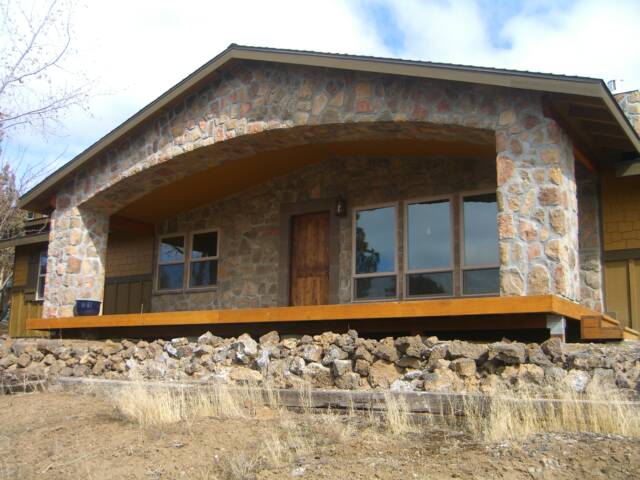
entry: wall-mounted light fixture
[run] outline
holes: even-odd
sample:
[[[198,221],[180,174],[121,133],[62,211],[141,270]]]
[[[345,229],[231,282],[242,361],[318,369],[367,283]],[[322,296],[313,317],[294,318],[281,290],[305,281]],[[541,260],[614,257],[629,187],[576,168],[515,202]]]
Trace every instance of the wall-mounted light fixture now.
[[[339,196],[336,202],[336,215],[339,217],[344,217],[346,214],[346,202],[344,198],[340,197]]]

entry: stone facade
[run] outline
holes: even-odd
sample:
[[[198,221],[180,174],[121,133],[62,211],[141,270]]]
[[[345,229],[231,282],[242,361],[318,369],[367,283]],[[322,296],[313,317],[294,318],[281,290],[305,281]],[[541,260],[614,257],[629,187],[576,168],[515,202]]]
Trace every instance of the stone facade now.
[[[506,109],[499,115],[496,129],[497,169],[499,212],[498,219],[500,243],[501,277],[501,294],[506,295],[535,295],[556,294],[572,300],[580,300],[579,283],[577,199],[573,152],[570,140],[554,121],[543,116],[537,103],[532,106],[524,105],[514,110]]]
[[[105,281],[105,270],[109,220],[107,215],[83,208],[67,206],[58,202],[57,209],[52,213],[49,240],[47,270],[44,296],[43,317],[71,316],[76,299],[97,299],[102,300]]]
[[[239,62],[219,72],[205,87],[152,118],[130,138],[89,162],[58,191],[52,226],[45,303],[45,316],[71,315],[77,290],[84,296],[100,300],[103,294],[104,262],[108,215],[147,192],[182,177],[261,150],[328,141],[377,138],[453,139],[462,137],[468,142],[485,141],[488,131],[496,134],[501,266],[501,289],[504,296],[553,293],[575,300],[579,300],[579,275],[576,186],[571,142],[554,121],[543,116],[540,93],[425,79],[257,62]],[[70,246],[81,252],[82,258],[68,252]]]
[[[491,159],[435,158],[382,158],[348,157],[327,160],[273,180],[250,190],[171,218],[159,225],[158,234],[177,233],[219,228],[219,279],[217,290],[174,294],[164,293],[154,296],[152,306],[153,311],[190,310],[220,308],[266,307],[278,305],[278,269],[283,259],[279,257],[280,247],[284,234],[281,230],[281,205],[342,197],[350,210],[357,207],[398,201],[398,238],[403,238],[403,210],[405,201],[433,196],[456,195],[460,192],[476,190],[496,191],[495,162]],[[339,218],[339,247],[338,302],[345,303],[351,302],[352,252],[352,214]],[[399,265],[403,264],[403,241],[398,241]],[[402,282],[399,282],[400,297],[402,298]]]
[[[636,131],[640,133],[640,90],[634,90],[636,91],[625,92],[613,95],[616,100]]]
[[[579,182],[578,191],[579,219],[579,237],[580,279],[580,296],[582,304],[594,310],[603,311],[603,277],[602,240],[601,234],[599,190],[596,179],[591,179]]]

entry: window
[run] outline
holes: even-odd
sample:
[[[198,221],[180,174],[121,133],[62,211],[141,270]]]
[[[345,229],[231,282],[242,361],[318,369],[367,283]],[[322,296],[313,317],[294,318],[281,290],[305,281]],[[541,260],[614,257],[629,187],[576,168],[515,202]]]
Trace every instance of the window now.
[[[397,297],[396,253],[397,249],[396,245],[397,227],[395,206],[387,206],[383,207],[357,210],[355,214],[354,243],[354,300],[392,299]]]
[[[38,267],[38,273],[36,283],[36,300],[44,300],[44,291],[45,287],[48,252],[45,250],[40,253]]]
[[[192,235],[190,262],[189,287],[192,288],[206,287],[216,285],[217,281],[218,249],[218,237],[217,232],[206,232],[202,233],[196,233]]]
[[[485,194],[477,194],[463,197],[463,223],[462,276],[463,294],[468,295],[499,293],[499,264],[497,222],[497,202],[495,193],[487,193]]]
[[[214,231],[193,233],[190,238],[189,252],[185,244],[186,235],[174,235],[161,237],[159,247],[157,289],[167,291],[184,289],[186,284],[190,288],[199,288],[215,286],[217,282],[218,242],[218,233]]]
[[[453,295],[453,250],[451,220],[451,203],[449,199],[441,199],[413,203],[409,203],[406,208],[407,232],[406,273],[405,294],[409,297],[420,296]]]

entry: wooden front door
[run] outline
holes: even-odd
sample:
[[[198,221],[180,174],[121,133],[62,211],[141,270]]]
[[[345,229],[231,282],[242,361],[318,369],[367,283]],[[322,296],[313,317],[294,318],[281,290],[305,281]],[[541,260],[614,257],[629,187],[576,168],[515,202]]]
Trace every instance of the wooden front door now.
[[[290,303],[295,306],[308,305],[327,305],[329,300],[329,212],[321,212],[296,216],[292,218],[290,298]]]

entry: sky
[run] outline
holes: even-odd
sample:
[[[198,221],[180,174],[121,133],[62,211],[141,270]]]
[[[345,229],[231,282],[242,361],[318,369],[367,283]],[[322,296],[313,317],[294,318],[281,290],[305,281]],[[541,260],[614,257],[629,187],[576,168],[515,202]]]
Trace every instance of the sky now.
[[[41,177],[68,161],[232,43],[248,45],[370,55],[515,69],[623,80],[623,90],[640,89],[640,56],[637,51],[640,23],[640,0],[317,0],[245,0],[241,2],[212,0],[171,1],[167,0],[85,0],[74,12],[73,57],[67,61],[66,69],[83,73],[94,81],[93,95],[86,106],[88,111],[76,108],[66,113],[54,131],[45,136],[29,130],[13,131],[5,144],[5,155],[42,165]]]

